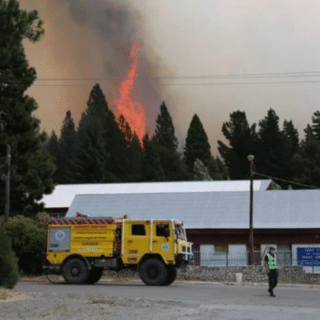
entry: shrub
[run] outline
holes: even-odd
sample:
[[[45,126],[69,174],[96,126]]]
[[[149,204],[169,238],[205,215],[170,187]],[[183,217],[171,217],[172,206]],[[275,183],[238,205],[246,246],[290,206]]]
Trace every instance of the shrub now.
[[[8,233],[12,238],[12,248],[18,257],[19,259],[19,269],[23,271],[26,274],[37,275],[42,273],[42,266],[45,260],[47,232],[47,226],[45,216],[42,214],[37,216],[35,219],[22,216],[16,216],[9,218],[9,219],[6,225],[6,229]]]
[[[4,228],[0,226],[0,286],[7,288],[12,288],[15,286],[19,279],[18,260],[14,252],[11,247],[11,242]]]

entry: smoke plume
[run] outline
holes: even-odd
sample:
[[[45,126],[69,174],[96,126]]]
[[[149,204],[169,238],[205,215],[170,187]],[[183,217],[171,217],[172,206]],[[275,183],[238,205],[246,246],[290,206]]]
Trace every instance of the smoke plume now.
[[[159,112],[160,103],[164,98],[164,89],[157,79],[158,74],[168,75],[168,67],[162,68],[163,63],[151,48],[152,41],[148,42],[148,28],[142,15],[131,5],[130,1],[120,0],[40,0],[21,0],[21,6],[29,10],[37,9],[45,24],[46,35],[38,44],[26,47],[29,60],[35,65],[39,78],[81,78],[81,81],[62,81],[58,83],[64,85],[82,85],[78,87],[67,86],[63,87],[43,87],[43,97],[38,93],[39,87],[31,89],[31,93],[38,98],[39,106],[38,116],[41,120],[49,115],[51,123],[44,123],[45,127],[58,129],[53,123],[53,119],[60,118],[60,127],[66,110],[70,110],[76,121],[79,120],[81,114],[85,109],[90,90],[96,82],[100,84],[105,94],[110,108],[114,108],[113,103],[118,97],[119,84],[127,74],[131,63],[130,50],[133,45],[137,44],[142,48],[138,57],[138,78],[131,95],[144,106],[147,118],[147,130],[153,131],[156,117]],[[55,97],[52,101],[48,101],[48,94]],[[104,79],[107,81],[90,80],[88,79]],[[57,84],[57,82],[46,82],[46,84]],[[43,84],[40,79],[36,84]]]

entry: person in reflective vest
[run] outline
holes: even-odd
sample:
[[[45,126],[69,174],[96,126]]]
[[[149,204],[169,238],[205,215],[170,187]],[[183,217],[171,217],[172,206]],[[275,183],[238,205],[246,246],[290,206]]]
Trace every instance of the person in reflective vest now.
[[[269,287],[268,291],[270,294],[270,296],[275,297],[274,293],[273,291],[277,284],[278,280],[278,274],[277,261],[275,253],[275,249],[274,247],[270,247],[265,257],[265,268],[266,268],[269,279]]]

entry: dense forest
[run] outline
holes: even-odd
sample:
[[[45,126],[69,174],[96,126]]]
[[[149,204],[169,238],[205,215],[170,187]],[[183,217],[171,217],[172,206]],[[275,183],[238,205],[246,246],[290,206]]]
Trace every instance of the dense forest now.
[[[59,134],[53,131],[47,138],[43,146],[44,151],[52,156],[56,167],[53,180],[58,184],[89,183],[161,181],[185,181],[197,179],[203,180],[203,172],[208,171],[207,179],[228,179],[230,174],[220,158],[212,156],[208,137],[198,116],[194,115],[188,131],[183,155],[178,152],[178,141],[176,137],[173,122],[165,102],[161,103],[159,115],[156,120],[155,132],[151,134],[146,133],[142,141],[140,141],[123,116],[116,119],[98,83],[92,89],[87,104],[87,109],[82,115],[77,129],[73,120],[71,112],[67,112]],[[198,166],[193,166],[198,158]]]
[[[178,153],[178,144],[172,119],[164,101],[161,105],[159,114],[156,120],[156,128],[154,133],[145,135],[141,144],[123,116],[116,120],[98,84],[92,90],[87,105],[87,109],[82,116],[77,130],[69,110],[64,120],[59,136],[53,131],[44,144],[44,150],[53,156],[56,167],[54,179],[57,184],[77,183],[160,181],[248,179],[250,174],[247,155],[254,154],[255,174],[257,178],[272,178],[283,188],[301,188],[306,185],[320,187],[320,111],[315,112],[312,118],[312,124],[307,126],[304,137],[300,142],[298,132],[291,120],[285,120],[281,127],[275,110],[269,109],[266,116],[257,124],[248,124],[245,112],[237,111],[230,114],[230,120],[222,124],[222,131],[228,144],[218,140],[218,149],[220,156],[216,157],[212,155],[208,137],[199,117],[195,114],[191,120],[186,136],[183,154]]]

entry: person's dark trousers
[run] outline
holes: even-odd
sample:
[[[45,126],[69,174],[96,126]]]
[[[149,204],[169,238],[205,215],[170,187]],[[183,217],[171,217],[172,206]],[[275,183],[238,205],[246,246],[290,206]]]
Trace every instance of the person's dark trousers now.
[[[278,270],[276,269],[274,270],[270,270],[270,272],[268,276],[269,276],[269,290],[268,290],[273,296],[273,290],[276,286],[278,281]]]

